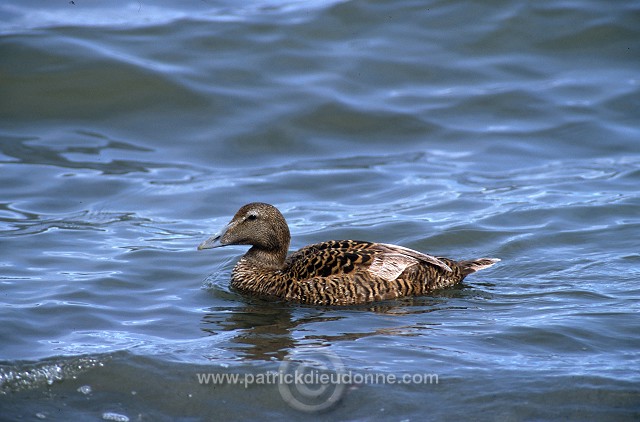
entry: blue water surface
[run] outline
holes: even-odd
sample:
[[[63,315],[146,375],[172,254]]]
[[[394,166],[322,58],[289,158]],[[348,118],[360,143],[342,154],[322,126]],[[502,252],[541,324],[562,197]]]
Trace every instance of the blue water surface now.
[[[640,235],[640,6],[637,2],[583,1],[526,2],[380,1],[114,1],[110,2],[8,0],[0,8],[0,420],[242,420],[263,418],[331,420],[638,420],[640,416],[640,303],[638,239]],[[230,273],[244,246],[196,252],[196,245],[224,225],[241,205],[254,201],[273,203],[285,214],[292,233],[291,250],[322,240],[351,238],[392,243],[450,258],[499,257],[502,262],[467,278],[462,286],[421,297],[348,308],[302,306],[241,295],[229,288]],[[253,379],[296,366],[311,371],[319,367],[360,377],[337,390],[299,390],[293,399],[282,383],[202,382],[202,373]],[[365,382],[365,374],[379,375],[376,382]]]

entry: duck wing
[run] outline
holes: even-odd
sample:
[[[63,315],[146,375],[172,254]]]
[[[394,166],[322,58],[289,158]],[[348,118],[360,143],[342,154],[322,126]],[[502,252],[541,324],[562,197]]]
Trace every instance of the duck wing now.
[[[388,244],[349,240],[338,240],[318,243],[303,248],[289,256],[285,264],[285,270],[294,278],[300,281],[311,279],[346,275],[358,272],[365,273],[370,277],[385,280],[390,282],[395,280],[409,267],[420,264],[432,266],[444,272],[452,272],[451,268],[443,261],[433,256],[400,246]]]

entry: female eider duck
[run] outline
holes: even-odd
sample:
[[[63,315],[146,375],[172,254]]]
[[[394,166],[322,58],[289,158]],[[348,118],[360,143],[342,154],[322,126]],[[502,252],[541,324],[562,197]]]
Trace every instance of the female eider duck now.
[[[389,244],[350,240],[333,240],[306,246],[287,257],[290,240],[290,233],[286,220],[277,208],[265,203],[252,203],[242,206],[230,222],[219,232],[199,245],[198,250],[208,249],[230,245],[251,245],[250,249],[233,268],[231,285],[240,292],[316,305],[351,305],[398,298],[405,296],[418,296],[427,294],[433,290],[453,286],[463,280],[467,275],[495,264],[499,259],[487,258],[459,261],[429,255],[403,247]]]

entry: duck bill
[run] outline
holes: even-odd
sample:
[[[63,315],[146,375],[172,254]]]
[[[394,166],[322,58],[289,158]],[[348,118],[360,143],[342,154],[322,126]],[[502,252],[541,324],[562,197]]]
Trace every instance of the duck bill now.
[[[221,240],[228,228],[226,225],[222,230],[212,236],[200,244],[197,248],[198,250],[211,249],[226,246],[226,245],[221,243]]]

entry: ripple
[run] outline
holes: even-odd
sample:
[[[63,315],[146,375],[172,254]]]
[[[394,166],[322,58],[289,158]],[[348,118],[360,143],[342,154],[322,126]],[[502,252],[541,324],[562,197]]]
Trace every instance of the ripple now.
[[[15,33],[23,31],[62,26],[87,27],[140,27],[169,25],[177,21],[196,19],[215,23],[233,21],[240,21],[267,14],[289,13],[300,10],[307,12],[326,7],[331,4],[339,1],[285,1],[261,0],[231,7],[222,6],[214,7],[209,4],[198,5],[191,10],[185,10],[184,6],[176,8],[157,6],[139,2],[123,1],[118,4],[112,4],[108,7],[79,5],[74,2],[62,3],[62,7],[41,8],[34,10],[27,9],[11,4],[4,5],[0,10],[4,15],[9,17],[0,28],[0,33]]]
[[[40,362],[9,365],[4,364],[0,366],[0,395],[37,388],[74,378],[83,373],[94,368],[103,366],[108,359],[105,357],[88,357],[76,357],[65,359],[59,359]]]
[[[22,218],[18,219],[5,219],[4,222],[11,226],[10,235],[31,235],[44,233],[50,230],[76,230],[105,231],[109,227],[115,224],[123,223],[130,224],[134,222],[143,223],[149,222],[149,220],[137,217],[132,213],[121,213],[105,211],[84,211],[74,215],[58,216],[45,216],[28,213],[29,219]]]

